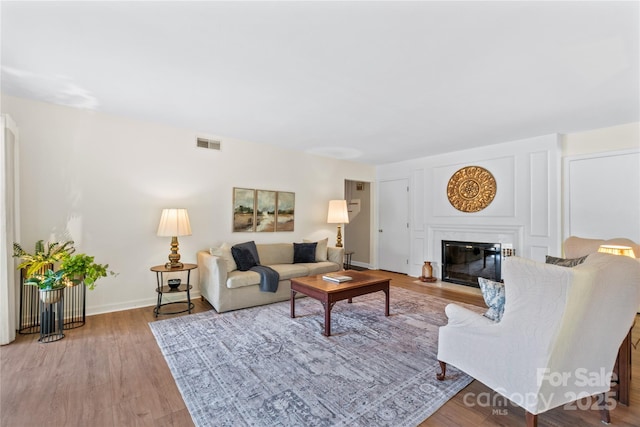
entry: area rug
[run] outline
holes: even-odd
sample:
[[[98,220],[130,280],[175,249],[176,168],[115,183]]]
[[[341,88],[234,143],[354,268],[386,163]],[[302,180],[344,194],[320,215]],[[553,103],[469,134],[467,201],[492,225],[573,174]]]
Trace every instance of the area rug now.
[[[384,317],[384,294],[380,292],[355,298],[351,304],[341,300],[332,309],[332,337],[322,336],[324,317],[321,303],[308,297],[296,300],[296,318],[291,320],[289,301],[221,314],[212,311],[150,323],[151,329],[166,360],[196,426],[416,426],[472,381],[472,378],[448,365],[446,381],[436,381],[438,327],[447,323],[443,308],[451,301],[394,287],[391,291],[390,317]]]

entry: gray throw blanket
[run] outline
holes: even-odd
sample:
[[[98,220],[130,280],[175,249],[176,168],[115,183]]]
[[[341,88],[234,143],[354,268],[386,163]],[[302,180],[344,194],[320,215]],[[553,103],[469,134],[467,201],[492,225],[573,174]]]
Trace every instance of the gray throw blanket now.
[[[276,292],[278,288],[279,277],[279,273],[271,268],[266,266],[258,265],[250,268],[250,270],[257,272],[260,276],[260,283],[259,287],[262,292]]]

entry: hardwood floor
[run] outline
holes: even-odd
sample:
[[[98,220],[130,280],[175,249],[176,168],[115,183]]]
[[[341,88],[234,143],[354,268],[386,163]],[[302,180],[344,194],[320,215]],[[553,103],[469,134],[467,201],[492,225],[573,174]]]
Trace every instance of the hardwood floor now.
[[[14,343],[0,347],[0,425],[4,427],[58,426],[193,426],[191,418],[148,325],[154,318],[151,307],[137,309],[88,317],[85,327],[67,331],[64,340],[47,344],[37,343],[37,335],[19,335]],[[419,426],[524,426],[524,412],[518,407],[502,405],[496,413],[495,408],[465,405],[465,394],[493,393],[483,385],[474,381]],[[634,330],[633,376],[630,407],[619,405],[612,413],[612,424],[619,426],[640,426],[640,350],[637,343],[640,339],[640,318]],[[480,295],[420,283],[414,278],[387,272],[378,272],[392,278],[392,285],[414,290],[418,292],[476,305],[485,306]],[[588,410],[567,410],[557,408],[539,416],[539,426],[600,426],[598,411]],[[195,299],[195,312],[211,310],[210,304]]]

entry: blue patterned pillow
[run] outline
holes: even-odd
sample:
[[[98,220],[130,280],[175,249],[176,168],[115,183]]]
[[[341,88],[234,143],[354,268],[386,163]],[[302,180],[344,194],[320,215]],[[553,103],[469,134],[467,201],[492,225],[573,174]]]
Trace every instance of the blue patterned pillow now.
[[[479,277],[478,280],[483,296],[485,302],[489,309],[484,315],[486,317],[496,322],[500,321],[504,312],[505,298],[505,291],[503,283],[497,282],[484,278]]]

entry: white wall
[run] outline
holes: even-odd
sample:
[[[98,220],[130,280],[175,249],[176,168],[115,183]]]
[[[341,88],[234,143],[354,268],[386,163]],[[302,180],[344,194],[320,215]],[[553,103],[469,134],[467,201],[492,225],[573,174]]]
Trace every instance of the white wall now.
[[[640,243],[640,174],[640,123],[636,122],[623,125],[566,135],[562,136],[563,160],[563,237],[574,235],[581,237],[608,239],[618,237],[625,237]]]
[[[562,154],[563,157],[581,155],[585,155],[610,151],[615,151],[640,148],[640,121],[631,123],[588,131],[565,134],[561,136]]]
[[[408,274],[419,277],[424,260],[432,261],[435,275],[439,276],[441,264],[441,240],[467,240],[513,244],[517,254],[529,258],[543,260],[546,254],[560,255],[560,148],[558,136],[554,134],[428,157],[377,167],[377,181],[404,178],[409,178],[410,184],[411,221],[410,268]],[[466,213],[456,210],[447,200],[446,187],[449,179],[458,169],[471,165],[481,166],[490,171],[495,177],[497,184],[496,196],[490,205],[480,212]]]
[[[373,182],[375,170],[372,166],[332,159],[180,129],[88,111],[74,109],[2,95],[2,111],[11,114],[21,131],[21,242],[29,249],[39,239],[74,239],[80,252],[96,255],[96,261],[109,264],[120,275],[100,281],[96,290],[87,293],[87,309],[89,314],[155,304],[155,277],[148,268],[166,262],[171,239],[155,236],[161,210],[167,207],[188,208],[193,235],[179,238],[182,262],[195,262],[197,251],[225,241],[289,242],[328,237],[335,244],[335,227],[325,223],[328,200],[343,197],[345,179]],[[295,192],[296,202],[295,231],[274,233],[232,233],[232,187],[238,187]],[[222,151],[195,148],[196,135],[222,140]]]

